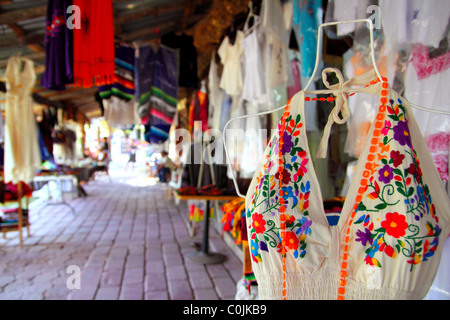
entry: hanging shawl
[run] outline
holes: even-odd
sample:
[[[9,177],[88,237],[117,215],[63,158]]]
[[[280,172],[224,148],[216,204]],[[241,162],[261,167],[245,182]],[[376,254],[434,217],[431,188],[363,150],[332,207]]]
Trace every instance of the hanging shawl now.
[[[65,85],[73,83],[73,34],[72,30],[66,27],[65,23],[68,17],[66,12],[67,7],[72,4],[72,0],[49,0],[47,10],[45,44],[45,71],[42,77],[42,86],[48,89],[57,90],[61,90],[65,89]]]
[[[113,11],[112,0],[98,0],[94,1],[88,0],[73,0],[74,5],[76,5],[80,8],[81,16],[81,28],[73,30],[74,36],[74,82],[76,86],[87,88],[91,87],[95,84],[99,86],[112,83],[114,77],[115,65]]]
[[[145,140],[150,143],[163,143],[168,139],[170,128],[175,115],[178,96],[178,79],[179,51],[162,45],[155,49],[148,45],[139,48],[136,53],[135,66],[136,85],[135,96],[135,100],[137,103],[137,112],[141,120],[145,127]]]

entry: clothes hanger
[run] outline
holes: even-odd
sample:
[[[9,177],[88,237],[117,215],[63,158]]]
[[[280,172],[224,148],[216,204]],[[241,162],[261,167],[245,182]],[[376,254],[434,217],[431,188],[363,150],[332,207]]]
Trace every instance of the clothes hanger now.
[[[358,19],[354,20],[350,20],[331,22],[321,24],[318,29],[318,39],[315,66],[313,72],[306,86],[302,91],[306,92],[308,88],[313,81],[319,65],[319,60],[321,56],[323,31],[323,28],[340,24],[359,23],[367,23],[368,25],[370,37],[370,48],[372,64],[379,80],[381,81],[382,77],[376,63],[374,49],[373,32],[374,26],[372,20],[368,19]],[[222,134],[224,143],[225,156],[229,167],[236,192],[239,197],[246,198],[246,196],[240,193],[240,192],[235,173],[231,165],[226,143],[226,129],[229,125],[233,121],[250,117],[271,114],[285,109],[286,105],[284,105],[275,109],[248,115],[239,116],[231,119],[224,126]],[[425,111],[441,114],[450,115],[450,112],[426,108],[414,104],[408,101],[412,107]]]
[[[260,21],[259,16],[258,16],[254,13],[253,6],[253,1],[249,1],[248,5],[249,9],[249,13],[245,22],[244,27],[245,35],[246,35],[250,34],[253,30],[259,23]],[[251,18],[253,18],[253,25],[249,28],[247,28]]]

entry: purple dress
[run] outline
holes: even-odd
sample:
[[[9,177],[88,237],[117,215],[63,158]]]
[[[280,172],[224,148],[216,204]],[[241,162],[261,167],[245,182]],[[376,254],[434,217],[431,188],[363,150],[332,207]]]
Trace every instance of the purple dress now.
[[[73,33],[71,29],[67,28],[66,21],[72,14],[67,14],[67,10],[68,6],[72,5],[72,0],[48,0],[46,24],[45,45],[46,56],[45,59],[45,71],[42,77],[42,86],[48,89],[55,90],[64,90],[66,85],[73,83]]]

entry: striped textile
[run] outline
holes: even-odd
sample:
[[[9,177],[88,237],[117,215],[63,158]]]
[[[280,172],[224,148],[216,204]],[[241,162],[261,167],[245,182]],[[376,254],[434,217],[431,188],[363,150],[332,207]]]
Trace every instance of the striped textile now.
[[[115,49],[115,71],[113,83],[110,85],[99,86],[99,94],[102,99],[108,99],[112,96],[115,96],[123,100],[128,101],[134,99],[135,89],[135,85],[134,48],[121,45]]]
[[[136,84],[135,99],[137,106],[137,112],[145,127],[145,133],[144,137],[147,142],[157,144],[165,142],[168,138],[169,131],[175,115],[178,98],[178,51],[167,47],[161,44],[156,50],[150,46],[141,47],[136,53],[135,67],[136,73]]]

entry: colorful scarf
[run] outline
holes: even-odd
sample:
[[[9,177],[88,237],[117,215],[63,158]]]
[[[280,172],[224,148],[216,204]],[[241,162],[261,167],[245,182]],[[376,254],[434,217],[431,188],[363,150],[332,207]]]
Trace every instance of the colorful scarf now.
[[[99,86],[99,94],[102,99],[109,99],[112,95],[122,100],[127,101],[134,99],[135,89],[135,76],[134,59],[135,61],[134,52],[134,48],[121,45],[115,49],[115,73],[113,83]]]
[[[157,49],[153,49],[150,45],[138,49],[135,62],[136,78],[136,92],[135,96],[138,106],[138,113],[145,127],[145,140],[150,143],[155,143],[157,144],[165,142],[168,138],[171,125],[176,112],[178,92],[178,52],[161,44]]]
[[[67,84],[73,84],[73,33],[71,29],[67,28],[65,23],[68,18],[67,12],[67,7],[72,4],[72,0],[49,0],[47,10],[45,41],[45,70],[41,82],[43,87],[53,90],[63,90]]]
[[[113,13],[113,9],[112,0],[73,0],[73,4],[79,7],[81,12],[81,29],[73,29],[74,43],[74,86],[86,88],[92,87],[94,83],[99,86],[113,83],[115,68],[114,36]]]

